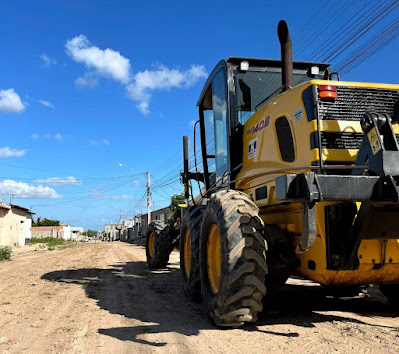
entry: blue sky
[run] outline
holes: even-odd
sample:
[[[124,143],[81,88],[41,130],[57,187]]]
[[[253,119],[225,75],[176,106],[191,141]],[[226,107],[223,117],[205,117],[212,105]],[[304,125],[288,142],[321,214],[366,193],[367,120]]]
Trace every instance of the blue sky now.
[[[294,60],[306,60],[325,43],[336,36],[336,31],[362,10],[367,2],[357,0],[329,2],[305,0],[301,2],[243,1],[190,3],[186,1],[152,1],[144,2],[122,1],[30,1],[14,0],[0,2],[1,19],[0,24],[2,54],[0,58],[0,192],[7,203],[14,194],[13,203],[30,208],[40,217],[55,218],[72,225],[101,230],[105,222],[118,222],[120,209],[124,209],[125,219],[145,210],[145,172],[150,171],[153,178],[153,205],[155,209],[169,205],[169,195],[183,191],[177,180],[181,162],[182,135],[192,135],[192,121],[197,119],[196,103],[207,75],[221,58],[233,56],[280,58],[276,27],[280,18],[287,21],[293,38]],[[398,83],[399,77],[395,58],[399,52],[399,42],[397,38],[368,60],[345,75],[344,80]],[[358,46],[368,42],[373,35],[397,18],[397,9],[391,12],[357,42]],[[331,62],[338,64],[354,49],[353,45]],[[117,166],[120,162],[135,171]]]

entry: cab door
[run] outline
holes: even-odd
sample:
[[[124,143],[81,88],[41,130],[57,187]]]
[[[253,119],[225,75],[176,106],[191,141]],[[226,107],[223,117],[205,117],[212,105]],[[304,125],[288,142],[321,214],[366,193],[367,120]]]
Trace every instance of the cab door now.
[[[217,189],[228,188],[230,179],[229,170],[230,172],[229,145],[229,114],[227,96],[227,84],[225,67],[220,67],[213,76],[200,104],[200,118],[203,124],[201,141],[204,164],[204,171],[208,176],[207,189],[216,187]]]

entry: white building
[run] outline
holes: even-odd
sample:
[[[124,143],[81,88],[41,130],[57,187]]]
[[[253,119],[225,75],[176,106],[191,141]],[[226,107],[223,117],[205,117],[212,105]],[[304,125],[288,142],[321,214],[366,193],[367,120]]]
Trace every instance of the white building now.
[[[0,203],[0,246],[8,246],[12,247],[17,246],[22,246],[30,243],[31,237],[32,217],[33,213],[29,209],[21,207],[17,205],[4,203]]]
[[[82,240],[84,236],[83,235],[84,230],[83,227],[71,227],[71,240],[76,241],[80,241]]]
[[[120,231],[122,227],[122,225],[118,224],[106,224],[104,228],[104,236],[110,240],[111,241],[119,240],[120,238]]]

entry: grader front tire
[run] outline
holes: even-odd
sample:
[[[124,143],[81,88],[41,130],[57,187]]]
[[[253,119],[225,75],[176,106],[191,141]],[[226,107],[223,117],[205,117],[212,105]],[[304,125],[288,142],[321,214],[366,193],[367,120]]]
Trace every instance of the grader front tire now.
[[[200,275],[204,306],[209,318],[213,324],[220,326],[231,326],[236,327],[241,326],[246,322],[253,322],[257,320],[257,313],[262,311],[262,298],[266,294],[265,279],[267,272],[266,256],[267,244],[261,234],[263,227],[263,223],[259,216],[259,210],[246,194],[237,191],[229,190],[215,193],[211,198],[205,210],[201,229],[200,248]]]
[[[158,220],[151,223],[148,227],[146,238],[146,248],[147,264],[150,269],[160,269],[165,268],[169,260],[169,256],[173,248],[170,234],[169,229],[166,224]]]
[[[199,271],[199,242],[202,218],[205,206],[201,205],[195,205],[188,208],[183,219],[180,231],[180,265],[181,273],[183,278],[185,295],[191,300],[196,301],[201,301],[201,289]]]

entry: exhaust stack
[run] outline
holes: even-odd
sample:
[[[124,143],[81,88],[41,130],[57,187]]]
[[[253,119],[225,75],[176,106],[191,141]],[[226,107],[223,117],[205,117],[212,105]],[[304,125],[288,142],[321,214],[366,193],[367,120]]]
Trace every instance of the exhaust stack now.
[[[292,49],[292,43],[287,24],[283,19],[278,24],[278,35],[281,47],[281,52],[282,74],[282,81],[283,91],[287,90],[293,86],[293,72]]]

